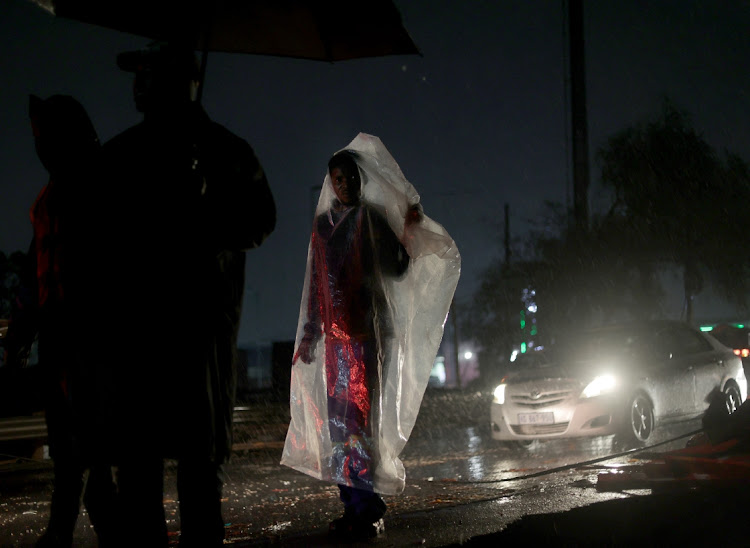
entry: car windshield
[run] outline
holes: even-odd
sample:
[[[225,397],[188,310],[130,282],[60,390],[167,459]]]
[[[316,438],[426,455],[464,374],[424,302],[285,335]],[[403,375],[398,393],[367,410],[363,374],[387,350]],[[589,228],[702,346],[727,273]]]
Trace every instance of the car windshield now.
[[[550,365],[550,361],[547,355],[542,352],[528,352],[520,355],[511,363],[511,368],[514,370],[523,370],[529,368],[538,368]]]
[[[561,358],[570,361],[586,361],[603,357],[623,357],[648,353],[653,347],[653,334],[645,330],[617,327],[619,328],[605,328],[583,332],[571,338],[560,346],[559,351]]]

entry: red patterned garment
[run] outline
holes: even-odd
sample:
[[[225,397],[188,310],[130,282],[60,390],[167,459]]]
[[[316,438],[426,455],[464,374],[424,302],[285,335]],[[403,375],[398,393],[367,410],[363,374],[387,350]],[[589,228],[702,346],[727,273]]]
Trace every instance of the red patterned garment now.
[[[61,237],[60,220],[55,202],[56,192],[55,179],[50,179],[49,183],[43,187],[30,210],[30,214],[34,235],[34,248],[36,256],[36,269],[38,292],[38,304],[41,308],[48,304],[53,305],[63,302],[64,292],[61,277],[64,253]]]

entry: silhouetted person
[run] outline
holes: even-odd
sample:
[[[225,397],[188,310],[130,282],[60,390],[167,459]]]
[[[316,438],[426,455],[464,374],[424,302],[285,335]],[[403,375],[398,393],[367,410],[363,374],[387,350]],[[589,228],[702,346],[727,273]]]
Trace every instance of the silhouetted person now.
[[[102,383],[109,402],[101,419],[114,425],[107,446],[118,467],[118,480],[125,524],[125,540],[133,546],[167,546],[167,534],[163,504],[163,458],[177,459],[182,548],[221,546],[224,536],[221,502],[223,482],[222,465],[230,455],[237,368],[236,345],[244,285],[245,251],[261,244],[275,228],[275,206],[263,169],[248,143],[212,121],[193,99],[199,75],[193,51],[158,42],[141,51],[119,54],[119,68],[135,73],[134,99],[144,121],[113,138],[103,148],[107,179],[99,219],[101,278],[93,308],[98,309],[97,344],[112,366]]]
[[[50,175],[49,181],[40,192],[30,211],[34,234],[28,254],[28,267],[22,281],[22,289],[15,303],[6,342],[8,367],[18,367],[27,359],[34,337],[38,335],[40,377],[50,453],[54,466],[54,480],[49,523],[45,533],[38,543],[37,547],[71,547],[82,496],[86,484],[84,501],[102,546],[112,546],[114,536],[115,489],[110,466],[106,463],[93,462],[82,443],[82,402],[79,397],[87,381],[81,376],[80,355],[86,351],[86,341],[78,328],[78,298],[85,255],[92,250],[86,249],[86,227],[83,222],[85,197],[93,183],[100,154],[100,146],[96,132],[84,108],[71,96],[55,95],[45,100],[31,95],[29,107],[37,154]]]

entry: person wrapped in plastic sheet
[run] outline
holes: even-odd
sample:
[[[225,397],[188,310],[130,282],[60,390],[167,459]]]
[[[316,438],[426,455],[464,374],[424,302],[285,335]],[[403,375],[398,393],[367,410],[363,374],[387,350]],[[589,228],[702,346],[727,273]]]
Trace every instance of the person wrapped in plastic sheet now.
[[[406,475],[399,457],[414,424],[441,338],[445,319],[460,273],[460,256],[453,241],[443,228],[423,214],[417,193],[378,138],[360,133],[348,147],[331,158],[317,209],[310,242],[291,379],[291,420],[281,463],[317,478],[338,483],[345,508],[344,516],[331,524],[331,531],[368,535],[379,532],[386,506],[378,493],[395,494],[403,490]]]

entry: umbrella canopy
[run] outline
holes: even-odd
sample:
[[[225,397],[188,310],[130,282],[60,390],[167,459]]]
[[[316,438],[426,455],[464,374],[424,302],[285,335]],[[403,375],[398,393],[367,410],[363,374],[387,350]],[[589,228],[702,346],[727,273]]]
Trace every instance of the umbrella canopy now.
[[[403,54],[419,54],[418,50],[403,26],[400,14],[391,0],[373,0],[361,2],[345,0],[32,0],[55,15],[154,39],[188,41],[196,50],[256,54],[326,61],[331,62],[359,58]]]

